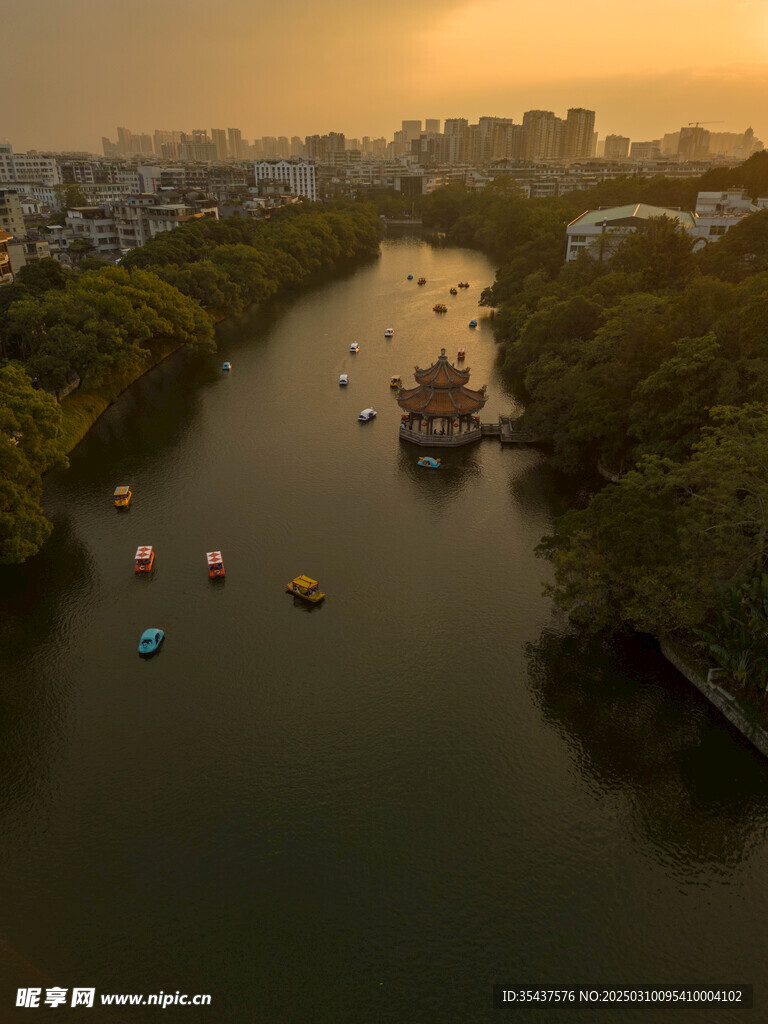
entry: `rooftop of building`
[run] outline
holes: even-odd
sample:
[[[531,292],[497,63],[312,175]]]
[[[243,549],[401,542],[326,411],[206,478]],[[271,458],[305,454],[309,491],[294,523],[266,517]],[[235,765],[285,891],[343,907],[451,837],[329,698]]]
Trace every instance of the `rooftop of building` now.
[[[660,207],[642,203],[616,207],[602,208],[594,210],[587,210],[568,224],[569,228],[577,225],[581,227],[595,227],[605,222],[607,226],[617,226],[628,225],[653,218],[664,216],[678,221],[682,226],[687,228],[695,226],[696,220],[695,216],[692,212],[673,208]]]

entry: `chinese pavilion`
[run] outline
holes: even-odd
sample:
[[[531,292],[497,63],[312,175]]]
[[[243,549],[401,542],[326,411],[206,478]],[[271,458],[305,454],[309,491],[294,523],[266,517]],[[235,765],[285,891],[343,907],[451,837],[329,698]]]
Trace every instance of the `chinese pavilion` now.
[[[399,390],[397,400],[402,412],[400,438],[422,445],[455,446],[481,440],[479,413],[486,403],[485,385],[481,390],[471,390],[468,386],[470,374],[469,368],[460,369],[450,363],[443,348],[436,362],[426,370],[415,367],[416,388]]]

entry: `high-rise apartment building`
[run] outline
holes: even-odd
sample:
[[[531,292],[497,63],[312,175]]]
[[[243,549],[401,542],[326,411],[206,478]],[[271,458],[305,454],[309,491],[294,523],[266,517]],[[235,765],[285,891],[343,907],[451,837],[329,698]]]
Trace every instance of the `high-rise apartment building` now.
[[[691,161],[708,158],[709,154],[709,131],[699,126],[687,126],[680,129],[678,153],[684,161]]]
[[[444,134],[448,136],[460,134],[462,129],[468,127],[468,120],[465,118],[452,118],[445,120],[444,130]]]
[[[570,108],[567,114],[563,147],[561,155],[567,158],[588,158],[594,155],[593,142],[595,111],[582,108]]]
[[[132,132],[128,129],[124,127],[117,127],[117,134],[118,139],[117,144],[117,149],[120,156],[129,156],[132,152]]]
[[[217,160],[226,160],[228,153],[226,130],[213,128],[211,131],[211,139],[216,148]]]
[[[446,138],[446,160],[451,163],[459,163],[466,162],[468,158],[467,153],[468,147],[469,127],[467,118],[451,118],[444,121],[444,134]]]
[[[441,125],[440,119],[431,119],[429,118],[425,120],[425,131],[428,133],[440,133],[441,129],[440,125]]]
[[[242,138],[241,131],[236,128],[228,128],[228,148],[230,157],[238,160],[242,159]]]
[[[304,155],[304,143],[300,137],[295,136],[291,137],[290,146],[290,157],[299,157]]]
[[[606,160],[621,160],[628,158],[630,143],[630,138],[613,134],[606,136],[604,144],[604,156]]]
[[[407,151],[410,149],[410,144],[413,139],[419,138],[422,130],[422,120],[403,120],[401,127],[403,135],[402,140]]]
[[[662,147],[661,140],[656,140],[640,142],[632,142],[630,148],[630,159],[639,161],[650,160],[656,160],[661,157]]]
[[[514,123],[511,118],[503,118],[492,116],[483,116],[478,119],[476,138],[472,159],[477,162],[488,163],[496,159],[505,159],[511,156],[509,141],[511,137],[510,130]]]
[[[538,160],[554,159],[560,155],[560,147],[564,122],[551,111],[537,110],[530,110],[523,113],[523,127],[525,131],[525,150],[524,159],[533,161]]]
[[[317,201],[316,171],[315,164],[308,161],[298,160],[264,160],[254,162],[254,170],[256,185],[265,180],[285,182],[293,195],[305,197],[313,201]]]
[[[170,146],[170,154],[169,158],[175,158],[178,153],[178,146],[181,141],[181,132],[177,130],[159,130],[155,129],[153,136],[153,140],[154,152],[159,156],[165,156],[163,149],[164,146]]]
[[[188,136],[179,144],[178,151],[179,159],[191,162],[202,162],[211,163],[217,161],[217,155],[216,146],[207,137],[207,133],[204,133],[207,141],[194,139],[194,132],[192,137]]]

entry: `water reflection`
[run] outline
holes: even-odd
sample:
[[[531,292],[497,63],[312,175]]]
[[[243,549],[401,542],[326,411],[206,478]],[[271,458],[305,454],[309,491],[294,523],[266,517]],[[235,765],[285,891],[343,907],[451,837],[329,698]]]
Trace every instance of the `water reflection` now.
[[[632,802],[627,824],[633,832],[639,830],[656,845],[671,869],[690,882],[697,869],[707,864],[720,870],[731,869],[764,840],[768,819],[768,764],[663,658],[653,643],[631,640],[609,642],[574,633],[545,632],[537,642],[527,646],[530,686],[544,716],[568,740],[577,769],[603,795],[618,791]]]
[[[70,702],[71,679],[68,674],[41,669],[40,664],[48,664],[54,651],[58,654],[88,642],[83,613],[94,587],[94,562],[88,549],[82,544],[69,519],[59,523],[53,537],[43,552],[22,566],[0,566],[0,649],[4,653],[0,670],[0,758],[0,815],[7,829],[16,814],[26,818],[45,797],[71,715]],[[30,636],[38,638],[38,643],[30,647]]]
[[[400,443],[398,455],[398,467],[410,484],[415,495],[426,500],[430,508],[442,511],[459,498],[463,490],[481,475],[481,457],[478,444],[451,450],[445,450]],[[440,469],[426,468],[418,464],[418,460],[424,454],[440,459]]]

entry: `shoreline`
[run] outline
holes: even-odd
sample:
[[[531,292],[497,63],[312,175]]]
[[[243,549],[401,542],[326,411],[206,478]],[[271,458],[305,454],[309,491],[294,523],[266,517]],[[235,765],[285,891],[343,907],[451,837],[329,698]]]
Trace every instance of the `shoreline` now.
[[[106,410],[134,383],[139,380],[170,356],[184,348],[184,343],[170,348],[162,348],[156,358],[153,356],[146,366],[137,375],[128,375],[112,380],[103,389],[95,391],[84,391],[80,387],[61,400],[60,405],[62,412],[62,430],[66,438],[65,454],[69,455],[79,445]]]
[[[735,696],[718,686],[714,679],[714,674],[717,670],[710,669],[706,679],[684,660],[684,656],[667,641],[658,640],[663,657],[685,677],[762,755],[768,758],[768,732],[755,722],[750,721]]]

